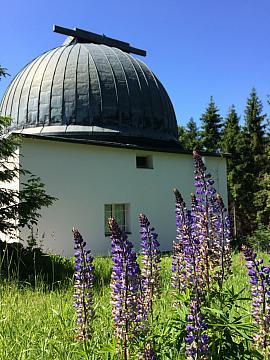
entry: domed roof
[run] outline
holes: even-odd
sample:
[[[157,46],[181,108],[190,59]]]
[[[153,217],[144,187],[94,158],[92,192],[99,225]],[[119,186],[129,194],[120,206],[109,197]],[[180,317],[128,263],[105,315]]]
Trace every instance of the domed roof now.
[[[115,47],[100,44],[76,42],[58,47],[43,54],[27,65],[19,72],[6,91],[0,106],[0,112],[2,116],[11,116],[13,120],[9,130],[35,134],[54,135],[77,138],[83,137],[92,138],[109,138],[126,137],[132,138],[140,137],[170,141],[177,140],[177,124],[172,104],[163,86],[150,69],[142,61]]]

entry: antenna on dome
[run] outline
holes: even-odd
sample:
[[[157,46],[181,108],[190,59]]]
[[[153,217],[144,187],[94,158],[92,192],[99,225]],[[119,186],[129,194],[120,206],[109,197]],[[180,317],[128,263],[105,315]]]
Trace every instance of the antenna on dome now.
[[[53,29],[54,32],[66,35],[72,37],[68,43],[72,43],[74,41],[88,43],[103,44],[111,47],[115,47],[123,51],[128,53],[132,53],[143,56],[146,56],[146,51],[144,50],[133,47],[128,43],[115,39],[102,35],[91,32],[77,28],[71,29],[65,28],[54,24]]]

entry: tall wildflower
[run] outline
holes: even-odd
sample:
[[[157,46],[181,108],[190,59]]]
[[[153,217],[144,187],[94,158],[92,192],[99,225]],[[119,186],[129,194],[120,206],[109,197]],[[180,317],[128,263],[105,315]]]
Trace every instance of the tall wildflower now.
[[[230,220],[222,199],[220,195],[218,194],[213,200],[212,222],[212,235],[213,241],[212,245],[210,249],[211,253],[211,260],[213,268],[215,268],[215,272],[214,275],[220,286],[222,289],[223,282],[227,275],[231,273],[231,248],[230,244],[231,236],[231,230]]]
[[[179,247],[174,247],[173,262],[172,270],[177,273],[173,275],[173,280],[177,278],[180,292],[185,291],[189,288],[190,296],[190,306],[187,318],[188,323],[186,328],[187,334],[186,339],[186,355],[188,360],[203,359],[207,359],[208,343],[208,337],[206,333],[207,327],[203,320],[203,316],[201,312],[201,305],[204,297],[205,279],[205,264],[202,251],[203,247],[203,240],[200,236],[196,222],[197,218],[194,212],[198,203],[192,194],[192,205],[191,210],[184,209],[184,203],[181,195],[177,189],[174,190],[176,202],[177,243]],[[175,261],[177,266],[173,266]]]
[[[149,317],[153,319],[153,301],[155,296],[159,296],[160,292],[160,252],[159,247],[160,245],[157,239],[158,235],[155,231],[155,229],[151,227],[148,218],[143,214],[139,214],[140,224],[141,247],[142,257],[141,286],[140,306],[139,315],[141,324],[140,326],[147,334],[149,321]],[[156,356],[154,351],[152,342],[148,342],[144,344],[144,360],[155,360]]]
[[[201,157],[195,150],[193,153],[195,181],[196,195],[196,204],[194,208],[194,226],[199,242],[201,246],[201,252],[204,259],[205,265],[205,270],[204,274],[207,288],[209,291],[210,287],[210,264],[209,251],[211,239],[210,221],[211,213],[211,201],[217,191],[213,187],[214,182],[211,177],[211,174],[206,172],[207,169],[204,164]]]
[[[253,318],[253,324],[258,329],[254,337],[255,343],[257,348],[262,350],[265,357],[270,355],[269,351],[270,341],[269,335],[270,329],[270,280],[269,276],[270,272],[270,268],[264,265],[262,258],[257,258],[257,254],[245,245],[242,249],[245,256],[246,262],[246,266],[248,270],[248,274],[250,278],[251,287],[252,303],[252,309],[251,313]]]
[[[186,206],[181,194],[178,189],[174,189],[175,201],[176,230],[177,232],[176,239],[173,243],[172,260],[172,286],[174,290],[175,295],[181,294],[184,291],[186,283],[185,279],[186,273],[185,259],[184,250],[183,238],[184,238],[185,227],[187,227],[186,220]]]
[[[151,228],[150,223],[148,219],[144,214],[140,214],[140,225],[141,247],[141,251],[143,256],[142,261],[141,281],[142,291],[143,304],[146,312],[152,314],[153,309],[152,307],[153,299],[155,295],[159,295],[160,289],[160,252],[159,247],[160,245],[157,239],[159,235],[156,233],[154,228]]]
[[[173,287],[181,291],[185,291],[188,287],[190,295],[190,307],[187,319],[188,324],[186,328],[187,333],[186,340],[186,349],[187,359],[207,359],[208,344],[207,325],[204,321],[201,308],[204,304],[206,291],[210,290],[213,282],[218,281],[221,288],[225,277],[229,270],[231,257],[229,244],[230,238],[229,221],[225,207],[221,198],[216,192],[214,186],[214,181],[211,176],[202,160],[201,156],[195,151],[193,154],[194,163],[195,187],[195,193],[191,195],[191,209],[187,210],[183,199],[178,190],[174,190],[176,202],[176,216],[177,238],[173,250],[173,261],[172,265],[173,275],[172,279]]]
[[[230,271],[231,261],[230,236],[230,223],[228,214],[221,197],[216,191],[214,187],[214,181],[203,162],[201,157],[195,150],[193,154],[195,171],[196,204],[194,207],[194,220],[198,238],[201,245],[201,252],[205,262],[205,279],[208,291],[210,289],[211,281],[217,281],[222,288],[223,280]]]
[[[138,298],[139,278],[138,280],[139,267],[136,260],[136,254],[133,248],[133,244],[128,239],[127,234],[121,231],[115,219],[111,218],[109,221],[109,227],[111,235],[112,260],[113,262],[111,280],[111,301],[114,324],[115,334],[118,344],[119,352],[123,347],[123,355],[125,360],[128,358],[128,343],[133,329],[137,319],[138,302]]]
[[[192,210],[187,210],[181,194],[176,188],[174,191],[176,202],[176,214],[177,236],[177,240],[174,244],[173,252],[172,269],[173,273],[172,280],[173,287],[179,292],[185,292],[187,288],[193,293],[203,289],[205,287],[204,280],[204,258],[202,253],[202,240],[198,233],[195,215],[193,209],[195,206],[194,200],[192,197]]]
[[[187,334],[185,339],[186,343],[186,350],[187,360],[196,360],[201,359],[199,360],[207,359],[208,345],[208,336],[204,330],[207,330],[207,326],[203,319],[201,312],[200,306],[201,306],[199,297],[193,297],[190,302],[190,310],[189,314],[187,318],[188,324],[186,328]]]
[[[94,271],[93,260],[90,250],[85,250],[86,243],[84,242],[82,237],[80,233],[77,229],[73,229],[74,244],[75,268],[74,300],[74,306],[76,310],[77,319],[76,326],[76,340],[83,341],[90,337],[91,337],[91,325],[94,314],[93,305],[93,295],[92,291],[93,283],[93,269]]]

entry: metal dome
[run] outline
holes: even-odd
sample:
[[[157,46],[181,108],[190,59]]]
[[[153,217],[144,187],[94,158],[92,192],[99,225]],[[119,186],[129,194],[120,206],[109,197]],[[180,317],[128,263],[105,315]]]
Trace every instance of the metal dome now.
[[[25,133],[66,137],[103,139],[120,137],[157,139],[170,141],[177,140],[177,124],[172,104],[163,86],[148,67],[141,61],[116,47],[100,44],[77,42],[55,48],[43,54],[27,65],[19,72],[6,91],[0,106],[0,112],[2,116],[11,116],[13,120],[9,130]]]

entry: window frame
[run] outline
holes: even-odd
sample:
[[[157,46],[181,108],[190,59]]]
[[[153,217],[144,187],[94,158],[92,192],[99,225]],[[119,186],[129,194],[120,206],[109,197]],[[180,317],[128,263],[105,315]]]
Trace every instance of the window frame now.
[[[116,219],[117,221],[117,217],[118,217],[119,220],[119,215],[117,216],[117,213],[120,210],[116,208],[123,205],[123,207],[122,211],[124,215],[122,224],[121,224],[118,219],[118,224],[120,226],[121,230],[128,234],[131,234],[130,229],[130,204],[128,203],[106,203],[108,204],[104,204],[104,233],[106,237],[111,235],[110,234],[108,227],[108,218],[112,217]],[[107,207],[111,207],[110,211]]]

